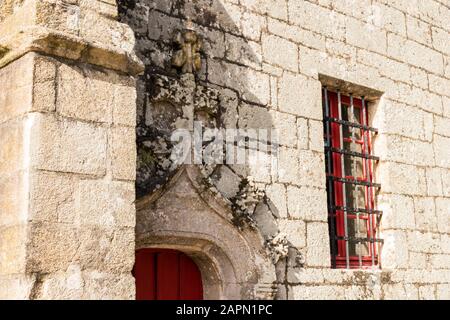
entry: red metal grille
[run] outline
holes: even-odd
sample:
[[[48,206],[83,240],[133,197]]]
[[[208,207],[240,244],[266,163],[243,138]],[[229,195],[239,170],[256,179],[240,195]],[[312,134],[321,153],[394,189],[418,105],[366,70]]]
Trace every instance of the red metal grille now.
[[[380,266],[379,252],[383,241],[378,238],[379,230],[379,224],[382,212],[375,209],[375,191],[381,186],[375,183],[373,174],[375,162],[380,161],[378,157],[372,155],[372,135],[378,133],[377,129],[369,127],[368,108],[364,98],[343,95],[339,92],[330,92],[324,87],[323,92],[324,122],[324,132],[327,180],[327,188],[332,268],[360,268]]]

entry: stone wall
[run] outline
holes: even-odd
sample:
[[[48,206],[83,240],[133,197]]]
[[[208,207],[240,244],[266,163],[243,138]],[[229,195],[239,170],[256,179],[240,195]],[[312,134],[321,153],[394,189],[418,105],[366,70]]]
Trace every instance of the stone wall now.
[[[200,119],[198,112],[186,117],[183,111],[199,102],[178,99],[168,88],[178,87],[193,95],[198,86],[214,91],[216,98],[208,98],[208,104],[217,104],[219,112],[214,114],[212,126],[231,128],[277,128],[281,134],[277,172],[272,174],[270,158],[242,167],[220,166],[203,169],[211,184],[224,199],[232,200],[239,192],[239,183],[250,176],[259,190],[264,192],[266,201],[251,212],[264,242],[279,234],[285,234],[289,253],[275,261],[277,297],[281,299],[360,299],[384,298],[439,299],[449,298],[450,286],[450,188],[450,93],[450,9],[446,1],[430,0],[357,0],[330,1],[326,0],[209,0],[190,1],[171,0],[119,0],[121,20],[131,26],[137,38],[137,53],[146,66],[145,75],[138,80],[138,196],[150,195],[173,176],[155,161],[147,162],[155,150],[155,141],[166,141],[165,129],[176,129],[177,119]],[[382,255],[382,270],[345,271],[330,269],[323,145],[321,82],[323,75],[382,93],[370,103],[372,124],[380,130],[375,142],[375,154],[381,157],[376,174],[382,188],[377,197],[379,207],[385,212],[380,226],[385,243]],[[201,69],[187,86],[179,70],[172,68],[171,59],[177,49],[174,39],[176,32],[185,28],[191,20],[192,27],[204,40]],[[139,230],[140,220],[149,215],[171,216],[159,207],[157,202],[138,215],[138,239],[150,230]],[[154,119],[165,111],[175,117],[159,122]],[[156,185],[148,182],[160,172],[161,181]],[[184,201],[182,195],[175,201]]]
[[[100,298],[133,299],[135,292],[132,271],[135,247],[172,247],[188,252],[202,269],[207,297],[273,299],[450,299],[450,93],[450,6],[443,0],[124,0],[44,0],[2,0],[0,8],[0,297],[25,299]],[[334,270],[330,268],[322,128],[321,85],[336,78],[370,96],[371,124],[379,129],[374,153],[382,158],[376,169],[377,181],[383,185],[376,201],[384,213],[381,224],[384,242],[381,270]],[[277,129],[280,135],[276,166],[271,153],[260,153],[257,160],[243,165],[222,165],[172,166],[170,133],[179,128],[191,130],[194,120],[202,120],[208,128]],[[202,38],[201,65],[196,75],[184,74],[172,61],[181,46],[177,32],[189,27]],[[134,49],[145,64],[145,74],[135,81],[142,68]],[[135,217],[135,189],[139,211]]]
[[[131,270],[134,264],[135,222],[135,118],[136,82],[133,76],[137,60],[133,60],[133,37],[127,26],[116,22],[117,10],[114,1],[1,1],[0,44],[5,50],[0,53],[0,135],[1,139],[0,156],[0,299],[134,299],[135,289]]]

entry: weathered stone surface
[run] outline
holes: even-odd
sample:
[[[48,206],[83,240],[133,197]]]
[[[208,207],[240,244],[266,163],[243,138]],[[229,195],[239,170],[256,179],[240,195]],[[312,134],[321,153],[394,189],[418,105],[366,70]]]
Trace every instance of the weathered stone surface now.
[[[31,109],[32,101],[33,56],[32,54],[28,54],[0,70],[0,81],[2,84],[2,89],[0,92],[0,104],[1,108],[0,119],[0,124],[15,117],[25,113]]]
[[[450,199],[446,198],[436,198],[436,205],[437,225],[437,229],[441,232],[446,233],[450,233]]]
[[[264,60],[270,64],[295,72],[297,72],[298,68],[298,48],[295,44],[276,36],[264,36],[262,39],[262,47]]]
[[[118,128],[113,128],[109,135],[109,138],[111,142],[110,146],[111,152],[111,162],[113,177],[117,179],[134,181],[136,176],[136,142],[135,131],[133,128],[125,127],[116,127]]]
[[[76,185],[78,180],[76,176],[70,174],[53,172],[37,171],[30,175],[29,179],[30,183],[29,199],[30,203],[30,220],[38,222],[52,222],[57,221],[63,223],[73,223],[77,221],[77,215],[75,211],[75,206],[76,198],[75,193]]]
[[[414,198],[414,208],[416,228],[417,230],[421,230],[433,232],[436,232],[438,228],[436,212],[434,200],[433,198]]]
[[[267,187],[266,192],[268,198],[271,203],[274,207],[272,210],[277,214],[278,214],[280,218],[287,218],[287,200],[286,187],[282,184],[272,184]]]
[[[328,241],[323,240],[328,240],[326,235],[328,234],[328,223],[308,222],[306,226],[307,230],[307,246],[306,257],[305,261],[307,266],[314,267],[329,267],[331,262],[330,262]]]
[[[326,196],[326,191],[323,189],[309,187],[305,186],[297,187],[289,186],[287,190],[288,208],[290,217],[312,221],[326,221],[327,217]]]
[[[134,262],[135,234],[135,210],[134,205],[136,93],[135,81],[130,75],[140,73],[142,67],[134,54],[134,35],[129,27],[117,22],[116,1],[76,1],[62,2],[28,0],[0,4],[0,81],[2,85],[0,92],[0,135],[3,143],[0,151],[0,297],[7,299],[91,299],[99,298],[134,299],[134,281],[131,272]],[[113,181],[113,177],[127,181]],[[127,146],[123,140],[132,141]]]
[[[284,73],[279,86],[278,101],[280,110],[289,113],[314,119],[321,119],[322,115],[322,111],[320,95],[321,93],[320,86],[321,88],[320,82],[305,77],[301,75],[296,75],[289,73]]]
[[[279,221],[279,226],[280,232],[287,234],[287,238],[290,243],[294,246],[298,248],[304,248],[306,245],[306,226],[305,222],[301,221],[295,221],[284,219]]]
[[[134,201],[135,197],[133,184],[129,182],[124,182],[96,180],[80,180],[75,188],[76,206],[75,210],[78,216],[78,220],[81,225],[96,226],[121,227],[132,227],[135,225],[134,206]]]
[[[24,273],[27,260],[26,245],[23,241],[26,237],[27,231],[27,227],[25,223],[0,227],[0,275],[10,275]]]
[[[383,181],[383,189],[385,192],[389,192],[407,195],[420,195],[426,193],[425,170],[416,167],[411,165],[389,162],[379,163],[379,166],[377,176],[377,181]]]
[[[449,52],[450,10],[440,1],[375,1],[285,0],[119,1],[121,24],[118,20],[116,1],[7,0],[0,5],[0,201],[0,297],[27,299],[135,299],[132,272],[136,240],[139,247],[156,246],[176,248],[194,255],[205,277],[204,293],[206,298],[373,299],[447,299],[449,290],[450,222],[449,94],[450,64]],[[351,93],[369,97],[369,123],[380,130],[373,138],[374,152],[382,160],[374,163],[375,179],[382,187],[375,195],[377,207],[383,211],[379,234],[385,241],[382,253],[383,271],[370,269],[345,271],[330,269],[328,217],[325,174],[321,85],[330,86],[330,78],[344,88],[357,89]],[[140,192],[136,229],[135,215],[136,141],[141,155],[150,135],[157,141],[161,140],[154,128],[172,119],[176,125],[167,127],[192,130],[193,120],[203,120],[208,127],[278,129],[280,148],[272,156],[265,152],[254,153],[245,164],[203,168],[202,176],[188,177],[192,172],[176,171],[166,180],[155,181],[156,193]],[[188,27],[204,40],[199,74],[187,77],[171,67],[175,32]],[[261,192],[258,202],[241,211],[256,223],[254,231],[236,225],[236,211],[229,211],[235,196],[257,202],[241,183],[247,176]],[[134,51],[142,58],[147,70],[138,80],[130,76],[143,71]],[[148,190],[139,185],[149,171],[138,171],[138,190]],[[208,282],[208,278],[220,279],[220,285]],[[153,155],[146,154],[150,166]]]
[[[134,75],[143,72],[143,66],[134,53],[134,36],[132,30],[127,26],[118,22],[114,19],[115,13],[102,10],[102,6],[84,5],[80,3],[63,3],[46,1],[27,1],[15,8],[14,13],[0,23],[0,31],[2,35],[2,46],[8,49],[0,58],[0,65],[4,66],[25,54],[32,51],[75,60],[85,61],[95,65],[129,73]],[[103,10],[105,5],[115,10],[117,6],[103,3]],[[34,19],[29,19],[31,13]],[[100,33],[104,37],[98,37]]]
[[[382,257],[384,267],[391,269],[400,269],[408,267],[408,241],[405,232],[401,231],[384,231],[382,235],[385,242],[383,246]]]
[[[31,139],[32,150],[30,155],[32,165],[37,168],[46,170],[98,175],[104,175],[106,171],[106,160],[107,136],[105,128],[100,127],[92,124],[66,119],[60,119],[55,116],[40,114],[29,116],[34,134]]]
[[[436,161],[436,165],[445,168],[450,168],[450,151],[448,147],[450,143],[450,138],[444,137],[438,135],[434,135],[434,140],[433,144],[434,154]]]
[[[16,172],[15,174],[0,177],[0,228],[14,225],[18,223],[25,223],[28,217],[27,207],[27,203],[22,200],[26,195],[28,191],[26,187],[28,182],[28,175],[24,172]]]
[[[25,168],[26,167],[25,156],[28,146],[26,142],[28,136],[27,127],[29,123],[29,119],[16,119],[18,120],[13,120],[0,124],[0,134],[3,142],[0,148],[0,166],[0,174],[4,175],[8,175]]]

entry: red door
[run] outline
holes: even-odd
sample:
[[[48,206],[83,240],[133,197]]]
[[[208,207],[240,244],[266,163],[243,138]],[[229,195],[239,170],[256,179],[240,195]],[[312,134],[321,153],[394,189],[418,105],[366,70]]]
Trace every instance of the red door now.
[[[136,280],[136,300],[203,300],[203,292],[201,274],[196,264],[185,254],[179,251],[164,249],[141,249],[136,251],[136,260],[133,274]]]

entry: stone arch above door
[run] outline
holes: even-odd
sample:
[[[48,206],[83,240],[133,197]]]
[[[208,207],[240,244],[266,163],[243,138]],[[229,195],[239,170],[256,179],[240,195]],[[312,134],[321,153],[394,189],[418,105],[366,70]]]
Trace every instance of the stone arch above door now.
[[[194,166],[186,166],[175,175],[165,189],[149,196],[141,198],[137,202],[136,248],[171,248],[185,252],[195,260],[201,270],[206,299],[271,299],[275,297],[276,283],[275,267],[267,256],[263,238],[256,230],[240,230],[231,223],[232,215],[229,208],[221,198],[202,188],[199,182],[202,176],[198,169]]]

